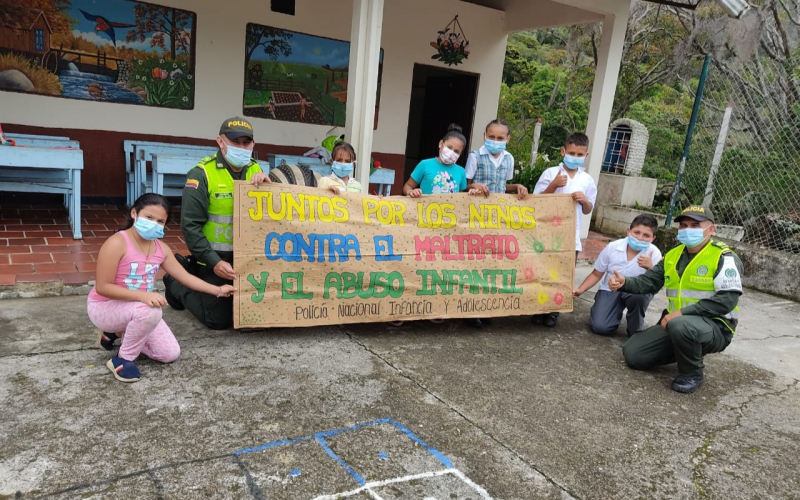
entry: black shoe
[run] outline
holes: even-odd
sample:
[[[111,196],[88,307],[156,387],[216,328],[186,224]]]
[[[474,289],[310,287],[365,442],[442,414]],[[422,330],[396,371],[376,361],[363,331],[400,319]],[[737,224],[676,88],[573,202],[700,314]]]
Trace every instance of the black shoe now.
[[[546,315],[540,314],[535,315],[531,316],[531,323],[537,325],[541,325],[543,324],[543,320]]]
[[[542,322],[543,325],[552,328],[556,326],[557,324],[558,317],[558,313],[549,313],[551,314],[547,314],[543,315]]]
[[[671,384],[671,389],[678,392],[683,393],[690,394],[694,392],[699,388],[703,381],[703,375],[699,376],[679,376],[675,378]]]
[[[466,321],[468,325],[474,328],[479,328],[479,329],[483,328],[488,325],[481,319],[477,318],[468,318]]]
[[[165,297],[168,303],[173,309],[178,310],[184,310],[185,307],[180,300],[172,294],[171,289],[172,284],[177,280],[168,274],[164,274],[163,280],[165,287]]]
[[[106,332],[100,331],[99,336],[99,345],[104,349],[108,351],[112,351],[114,347],[114,343],[119,337],[114,333],[110,332]]]

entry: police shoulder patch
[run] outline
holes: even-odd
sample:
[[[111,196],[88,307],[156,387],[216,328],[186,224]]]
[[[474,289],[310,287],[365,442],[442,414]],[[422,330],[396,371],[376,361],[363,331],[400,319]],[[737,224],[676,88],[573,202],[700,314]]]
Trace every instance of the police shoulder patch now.
[[[193,179],[188,179],[185,183],[184,187],[196,189],[198,189],[199,185],[199,180]]]
[[[714,279],[714,285],[715,291],[731,291],[742,292],[742,282],[741,275],[738,269],[733,254],[723,256],[722,264],[717,275]]]

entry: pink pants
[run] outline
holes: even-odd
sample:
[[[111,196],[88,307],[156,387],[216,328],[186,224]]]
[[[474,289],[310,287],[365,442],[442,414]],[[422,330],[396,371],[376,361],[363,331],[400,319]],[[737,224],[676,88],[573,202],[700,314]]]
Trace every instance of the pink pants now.
[[[175,337],[162,318],[162,309],[158,307],[151,307],[139,302],[110,300],[106,301],[93,300],[90,298],[87,305],[89,318],[95,326],[106,332],[118,333],[123,332],[121,344],[118,355],[122,359],[133,361],[142,353],[152,359],[167,363],[176,360],[180,353],[180,347]]]

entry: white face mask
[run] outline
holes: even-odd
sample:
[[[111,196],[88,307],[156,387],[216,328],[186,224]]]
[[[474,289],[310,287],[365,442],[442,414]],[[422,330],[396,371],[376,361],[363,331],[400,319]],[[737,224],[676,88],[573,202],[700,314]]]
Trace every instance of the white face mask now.
[[[250,163],[252,155],[252,150],[241,148],[226,144],[226,153],[223,155],[230,165],[237,168],[241,168]]]
[[[440,150],[440,159],[444,165],[451,165],[455,163],[458,159],[460,155],[456,153],[449,148],[445,146]]]

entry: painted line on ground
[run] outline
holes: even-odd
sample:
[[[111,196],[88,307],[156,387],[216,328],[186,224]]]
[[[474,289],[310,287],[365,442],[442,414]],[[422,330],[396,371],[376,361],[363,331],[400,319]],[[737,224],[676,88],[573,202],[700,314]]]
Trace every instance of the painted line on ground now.
[[[390,422],[391,419],[385,418],[360,424],[350,427],[327,431],[297,438],[274,441],[255,447],[238,450],[233,452],[234,455],[259,451],[278,446],[297,443],[298,442],[314,439],[318,436],[325,437],[333,436],[344,432],[356,430],[365,427]]]
[[[403,432],[414,441],[424,448],[433,455],[446,467],[450,469],[454,468],[452,462],[440,452],[423,441],[419,438],[411,431],[397,421],[390,419],[390,422],[397,428]]]
[[[449,474],[454,474],[455,469],[450,468],[437,471],[427,472],[411,475],[395,478],[367,483],[361,487],[350,491],[329,495],[324,495],[316,497],[312,500],[334,500],[341,498],[349,497],[375,488],[379,488],[387,485],[412,481],[413,480],[423,479],[441,476]]]
[[[464,482],[470,486],[483,498],[487,500],[492,500],[492,498],[487,491],[477,484],[470,479],[460,471],[456,469],[453,469],[453,474]]]
[[[270,442],[259,446],[238,450],[233,453],[234,457],[243,454],[266,450],[271,448],[310,440],[314,440],[321,445],[325,452],[345,469],[362,487],[352,492],[338,494],[338,496],[349,496],[364,491],[377,500],[382,500],[376,493],[369,491],[369,487],[379,487],[383,485],[446,474],[452,474],[458,477],[486,499],[492,498],[482,488],[470,480],[454,467],[451,461],[442,453],[425,442],[410,430],[396,420],[389,418],[384,418],[343,428],[320,432],[310,435],[292,439],[287,439]],[[382,481],[372,483],[368,483],[340,457],[329,447],[325,438],[369,427],[389,423],[427,451],[447,468],[441,471],[425,473]],[[319,498],[337,498],[337,496],[324,496]]]
[[[384,500],[383,498],[376,493],[370,489],[366,489],[365,491],[375,500]]]
[[[365,427],[379,425],[379,424],[393,422],[393,420],[389,418],[385,418],[381,419],[368,422],[345,428],[333,430],[325,431],[317,433],[313,436],[328,437],[334,436],[346,432],[358,430]]]
[[[365,485],[365,481],[349,466],[335,453],[329,448],[324,438],[320,436],[316,436],[315,438],[318,443],[322,446],[326,453],[339,463],[347,472],[351,474],[356,481],[361,485]]]

